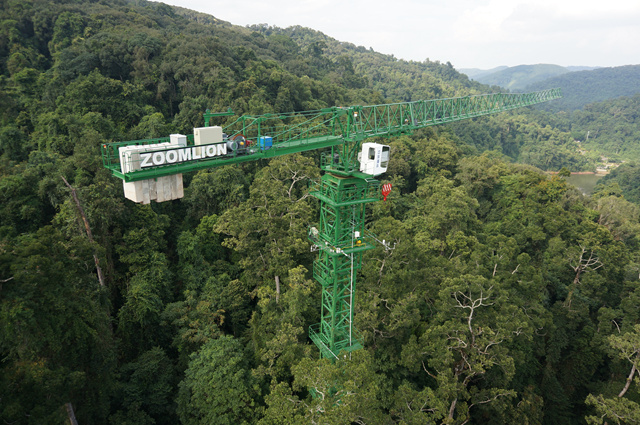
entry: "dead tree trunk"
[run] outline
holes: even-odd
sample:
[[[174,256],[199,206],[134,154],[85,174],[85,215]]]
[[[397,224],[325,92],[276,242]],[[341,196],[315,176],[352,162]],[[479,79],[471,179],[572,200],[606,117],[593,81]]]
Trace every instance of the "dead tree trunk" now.
[[[78,423],[75,416],[72,404],[70,402],[65,404],[65,408],[67,412],[70,424],[71,425],[78,425]]]
[[[71,186],[66,179],[62,175],[62,179],[65,184],[70,190],[78,211],[80,215],[84,225],[87,236],[90,242],[93,243],[94,241],[91,230],[88,220],[77,195],[76,189]],[[93,255],[96,269],[100,285],[103,287],[105,286],[104,276],[102,270],[100,266],[98,257],[95,250]]]
[[[623,397],[633,380],[633,378],[636,372],[636,365],[634,362],[630,373],[627,379],[624,387],[620,393],[619,393],[618,397]]]
[[[594,271],[602,267],[602,263],[596,255],[593,249],[590,250],[588,257],[586,256],[587,252],[587,247],[581,246],[581,251],[575,265],[569,264],[575,273],[575,276],[566,299],[564,304],[569,308],[571,308],[572,297],[576,288],[580,284],[580,280],[583,273]]]

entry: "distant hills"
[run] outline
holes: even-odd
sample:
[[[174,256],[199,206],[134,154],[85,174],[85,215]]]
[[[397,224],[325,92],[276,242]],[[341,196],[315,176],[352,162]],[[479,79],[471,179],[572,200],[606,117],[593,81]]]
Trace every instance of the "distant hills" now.
[[[499,86],[514,91],[522,90],[531,84],[551,78],[560,75],[576,71],[591,70],[597,68],[582,66],[566,67],[550,64],[537,64],[535,65],[522,65],[511,67],[502,66],[488,70],[474,69],[461,69],[460,72],[464,73],[474,80],[484,84]]]
[[[542,109],[551,111],[568,110],[566,111],[581,109],[588,104],[625,96],[630,97],[640,92],[640,65],[630,65],[621,67],[601,68],[593,70],[567,73],[534,83],[526,87],[526,91],[534,91],[554,87],[562,88],[563,98],[544,105]]]
[[[591,103],[626,96],[632,96],[640,92],[640,65],[633,65],[605,68],[582,66],[563,67],[558,65],[546,64],[524,65],[510,67],[499,67],[488,70],[474,69],[459,69],[471,79],[481,83],[500,87],[514,91],[534,91],[557,87],[561,88],[563,92],[563,99],[545,104],[541,108],[554,111],[563,110],[578,110]]]
[[[467,68],[459,69],[459,72],[466,74],[469,78],[480,82],[481,78],[498,72],[510,68],[507,66],[500,66],[490,69],[486,70],[475,68]]]

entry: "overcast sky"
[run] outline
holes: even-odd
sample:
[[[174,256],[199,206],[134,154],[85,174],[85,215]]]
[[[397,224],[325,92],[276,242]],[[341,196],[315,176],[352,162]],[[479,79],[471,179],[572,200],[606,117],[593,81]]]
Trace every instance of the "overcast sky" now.
[[[565,66],[619,66],[640,63],[640,0],[405,0],[384,1],[376,0],[296,0],[166,0],[165,3],[184,7],[206,13],[233,24],[242,26],[264,23],[284,28],[295,25],[312,28],[338,40],[349,42],[406,60],[423,61],[428,58],[433,61],[450,62],[457,68],[475,68],[488,69],[496,66],[547,63]]]

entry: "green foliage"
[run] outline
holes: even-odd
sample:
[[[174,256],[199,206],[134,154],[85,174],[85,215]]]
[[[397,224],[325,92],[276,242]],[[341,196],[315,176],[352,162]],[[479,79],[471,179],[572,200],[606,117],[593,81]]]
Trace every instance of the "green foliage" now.
[[[189,215],[199,219],[206,215],[219,214],[230,208],[239,206],[242,201],[246,200],[248,193],[248,184],[246,175],[240,168],[232,166],[226,166],[200,172],[195,175],[186,191],[184,200],[189,206]]]
[[[636,204],[640,204],[640,189],[637,184],[640,173],[640,165],[635,162],[631,162],[622,165],[614,170],[609,174],[601,179],[595,189],[596,193],[593,195],[602,196],[613,191],[612,195],[623,196],[627,200]]]
[[[635,384],[634,392],[638,392],[637,387],[640,383],[635,374],[638,366],[640,350],[640,325],[635,325],[632,330],[621,335],[611,335],[608,339],[609,344],[615,352],[615,356],[632,364],[631,372],[627,378],[626,383],[620,392],[616,397],[607,397],[602,394],[595,396],[590,393],[585,402],[594,408],[598,416],[587,416],[587,424],[593,425],[610,422],[617,424],[626,424],[637,423],[640,419],[640,405],[634,400],[624,397],[632,379]]]
[[[336,424],[349,424],[354,422],[375,423],[384,423],[386,416],[380,402],[383,389],[383,377],[376,372],[376,367],[371,355],[365,351],[356,351],[349,356],[345,355],[339,362],[332,362],[326,359],[319,360],[303,359],[294,369],[295,378],[293,388],[299,390],[307,389],[314,395],[307,398],[296,406],[300,412],[304,411],[306,422],[316,423],[321,422]],[[267,409],[267,417],[271,413]]]
[[[21,235],[10,243],[3,242],[0,249],[2,275],[0,309],[0,351],[2,355],[0,395],[3,401],[0,413],[6,421],[23,421],[26,415],[32,415],[34,419],[23,423],[59,422],[63,404],[70,402],[80,407],[78,415],[97,422],[103,421],[108,411],[108,393],[113,383],[115,354],[103,292],[99,288],[97,281],[87,269],[91,257],[84,246],[75,240],[72,249],[59,232],[49,225],[32,234]]]
[[[256,415],[258,407],[256,402],[258,386],[256,381],[251,375],[243,344],[235,338],[228,336],[222,336],[207,343],[198,351],[192,355],[183,380],[180,385],[178,400],[178,413],[183,424],[222,424],[226,425],[255,423]]]
[[[355,322],[366,347],[334,363],[319,359],[306,333],[320,315],[320,289],[312,279],[313,259],[306,236],[318,213],[307,183],[319,178],[318,151],[185,175],[185,200],[142,206],[123,200],[121,183],[101,167],[100,148],[105,142],[189,132],[202,124],[202,111],[232,109],[237,113],[289,112],[339,106],[464,96],[488,90],[459,73],[449,63],[405,61],[333,39],[309,28],[239,27],[196,12],[145,1],[60,2],[6,1],[0,11],[0,412],[3,422],[20,424],[67,423],[66,403],[73,404],[79,423],[104,424],[224,423],[529,424],[583,423],[586,417],[635,408],[637,387],[634,382],[625,397],[615,400],[632,365],[614,353],[627,350],[615,342],[633,336],[639,319],[640,213],[635,203],[634,163],[620,167],[589,200],[559,177],[549,177],[536,168],[577,171],[593,168],[599,153],[633,158],[637,97],[589,106],[583,111],[555,116],[530,110],[484,118],[389,139],[392,161],[383,180],[395,186],[387,201],[372,204],[366,225],[386,243],[366,252],[355,298]],[[61,176],[73,187],[93,235],[89,236],[75,200]]]
[[[515,372],[514,358],[508,354],[508,348],[513,338],[530,339],[530,331],[527,317],[516,307],[519,303],[507,294],[506,288],[501,288],[496,281],[490,282],[480,276],[466,275],[458,278],[444,280],[438,298],[438,312],[427,331],[417,339],[413,339],[403,348],[402,361],[409,369],[418,370],[421,364],[426,373],[435,380],[437,389],[421,396],[439,400],[440,406],[432,407],[435,419],[446,418],[448,423],[462,423],[469,419],[472,407],[495,401],[498,406],[517,394],[507,387]],[[486,387],[481,385],[470,387],[471,382],[478,382],[485,379],[491,383]]]
[[[174,368],[170,360],[161,347],[155,347],[139,356],[135,361],[125,364],[120,369],[120,381],[116,388],[116,404],[122,405],[122,410],[118,410],[109,420],[114,424],[121,420],[137,423],[171,424],[176,422],[175,412],[172,405],[175,376]]]
[[[269,375],[274,380],[280,381],[291,379],[291,367],[296,364],[303,358],[311,355],[312,349],[310,345],[306,344],[308,326],[317,321],[318,314],[317,307],[320,301],[319,295],[314,290],[314,282],[305,278],[306,269],[301,266],[289,271],[288,277],[283,279],[279,294],[273,286],[262,286],[257,290],[258,306],[251,319],[252,339],[256,356],[260,362],[259,366],[254,370],[257,375]]]
[[[544,170],[553,171],[558,171],[563,167],[577,171],[584,170],[591,171],[595,170],[595,160],[578,152],[580,146],[568,132],[557,122],[546,123],[541,114],[524,111],[519,111],[512,114],[504,114],[461,122],[454,125],[456,132],[461,134],[460,138],[479,153],[489,150],[499,152],[515,161],[535,166]]]
[[[258,285],[256,278],[267,280],[284,275],[307,257],[308,246],[305,240],[306,230],[314,218],[314,210],[310,204],[307,184],[308,180],[318,176],[318,169],[309,158],[297,154],[276,158],[257,172],[249,191],[249,198],[236,207],[227,209],[219,219],[216,228],[217,232],[228,235],[223,244],[240,254],[239,264],[250,273],[246,277],[246,281]]]
[[[572,121],[571,130],[578,140],[583,140],[582,145],[585,149],[592,150],[606,157],[611,161],[631,160],[635,161],[640,158],[640,153],[635,142],[640,138],[638,109],[640,105],[640,93],[632,97],[623,97],[616,99],[587,105],[580,111],[575,111],[572,115]]]

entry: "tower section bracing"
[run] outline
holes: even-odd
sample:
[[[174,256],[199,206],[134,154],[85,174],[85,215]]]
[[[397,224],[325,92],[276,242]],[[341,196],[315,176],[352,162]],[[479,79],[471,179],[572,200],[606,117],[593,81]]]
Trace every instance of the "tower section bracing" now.
[[[320,218],[319,227],[310,229],[309,238],[318,250],[318,258],[314,261],[313,274],[322,289],[322,299],[320,323],[310,326],[310,337],[320,350],[322,357],[336,360],[341,352],[349,352],[362,347],[362,341],[353,324],[353,309],[356,286],[356,272],[361,269],[363,252],[374,247],[365,230],[365,204],[379,200],[379,182],[368,175],[356,173],[350,176],[340,176],[327,172],[312,189],[311,194],[320,200]]]

